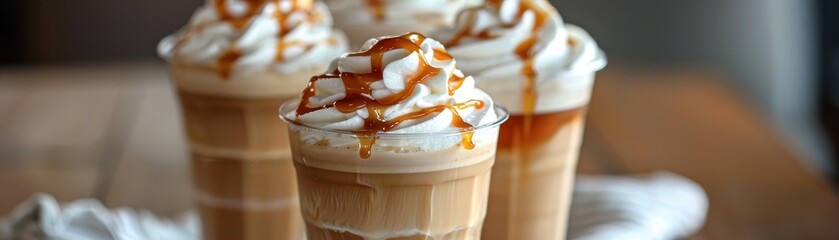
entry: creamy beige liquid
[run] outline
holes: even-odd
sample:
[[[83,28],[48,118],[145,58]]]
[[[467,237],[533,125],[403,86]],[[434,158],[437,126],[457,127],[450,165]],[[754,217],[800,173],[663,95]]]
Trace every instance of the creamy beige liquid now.
[[[483,239],[494,240],[533,239],[564,239],[576,164],[583,131],[585,108],[579,108],[574,110],[545,114],[536,114],[529,117],[513,115],[501,128],[496,163],[493,170],[488,210],[482,235]]]
[[[296,98],[299,91],[286,89],[302,89],[312,72],[303,72],[292,75],[265,71],[245,78],[223,79],[215,68],[202,68],[172,64],[173,79],[178,87],[178,92],[184,124],[192,154],[192,171],[195,188],[195,199],[200,214],[204,239],[303,239],[304,227],[299,212],[296,180],[288,140],[287,125],[277,118],[277,107],[286,101]]]
[[[485,215],[491,170],[494,160],[496,143],[480,145],[470,151],[459,146],[433,153],[419,151],[398,153],[378,151],[374,146],[370,159],[359,159],[357,146],[342,150],[296,143],[296,133],[292,132],[292,145],[300,192],[300,204],[309,240],[333,239],[438,239],[479,240]],[[383,167],[378,163],[392,164],[409,163],[403,166],[394,165]],[[431,170],[432,165],[447,166],[443,169]]]
[[[227,97],[208,96],[180,91],[179,95],[185,124],[192,149],[192,161],[194,182],[196,187],[196,198],[202,221],[204,239],[299,239],[303,237],[296,192],[296,183],[288,143],[287,126],[276,118],[277,106],[292,98],[254,99],[238,99]]]

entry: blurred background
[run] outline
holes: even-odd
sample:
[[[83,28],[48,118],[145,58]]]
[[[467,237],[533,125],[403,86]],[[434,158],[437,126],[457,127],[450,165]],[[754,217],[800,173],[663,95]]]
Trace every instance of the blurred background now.
[[[711,210],[704,239],[837,239],[839,230],[827,225],[839,219],[839,205],[835,193],[839,163],[839,11],[839,0],[636,0],[632,1],[582,0],[552,0],[566,22],[579,25],[591,33],[608,56],[611,65],[598,77],[580,163],[581,173],[631,174],[665,169],[690,177],[704,186],[711,200]],[[174,98],[162,60],[154,52],[159,40],[182,27],[202,0],[4,0],[0,2],[0,217],[35,191],[46,191],[66,200],[85,197],[99,198],[109,206],[128,206],[151,209],[162,214],[174,214],[191,206],[189,198],[173,198],[190,189],[186,173],[186,154]],[[68,139],[54,140],[57,134]],[[90,169],[79,165],[96,165]]]
[[[589,31],[608,54],[611,62],[647,68],[686,67],[711,71],[724,75],[720,80],[735,89],[747,103],[772,122],[810,166],[827,175],[835,172],[836,160],[833,153],[838,125],[839,85],[836,81],[839,74],[839,26],[837,2],[828,0],[699,0],[673,1],[644,0],[626,1],[590,0],[563,0],[554,2],[567,22],[580,25]],[[0,64],[13,66],[54,64],[103,63],[157,59],[154,49],[159,40],[184,25],[195,8],[202,4],[202,0],[167,1],[163,0],[78,0],[70,1],[48,0],[8,0],[0,2]],[[712,111],[707,117],[714,118]]]

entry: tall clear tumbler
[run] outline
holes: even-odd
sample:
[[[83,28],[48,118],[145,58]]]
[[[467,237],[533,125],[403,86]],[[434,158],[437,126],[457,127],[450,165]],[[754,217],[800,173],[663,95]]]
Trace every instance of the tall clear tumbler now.
[[[506,110],[496,106],[497,121],[466,130],[455,130],[447,132],[414,134],[378,133],[372,136],[348,131],[320,129],[297,123],[280,114],[288,124],[292,156],[297,174],[302,215],[306,226],[307,235],[310,240],[335,239],[480,239],[481,229],[486,211],[491,169],[494,163],[500,125],[508,118]],[[288,103],[281,108],[281,112],[287,113],[297,105]],[[475,148],[468,149],[461,143],[471,140]],[[360,155],[365,149],[369,149],[369,157],[364,159]]]
[[[171,51],[162,51],[161,55],[168,60],[172,79],[175,83],[184,125],[190,148],[195,200],[202,224],[202,235],[204,239],[302,239],[304,235],[302,220],[299,215],[296,185],[285,123],[276,120],[276,107],[284,102],[298,97],[299,90],[310,76],[316,74],[321,70],[308,70],[293,74],[280,74],[266,69],[249,76],[232,80],[221,77],[218,68],[190,65],[170,58]],[[175,41],[170,36],[164,43]]]
[[[595,72],[606,65],[606,57],[602,57],[575,71],[562,72],[542,86],[547,94],[538,97],[543,102],[564,103],[564,107],[549,111],[537,112],[533,114],[511,113],[510,120],[501,127],[496,164],[493,171],[486,225],[483,232],[485,239],[496,240],[529,239],[565,239],[574,178],[584,129],[585,116],[595,77]],[[497,91],[489,93],[494,96],[520,94],[512,87],[509,92]]]

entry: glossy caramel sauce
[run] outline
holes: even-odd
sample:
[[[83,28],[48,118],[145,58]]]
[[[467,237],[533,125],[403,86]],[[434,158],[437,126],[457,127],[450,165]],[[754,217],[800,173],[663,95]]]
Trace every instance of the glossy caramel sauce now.
[[[243,0],[247,5],[247,12],[241,16],[233,16],[228,7],[225,0],[213,0],[213,7],[219,15],[220,21],[227,22],[234,26],[237,29],[241,29],[251,22],[254,16],[260,13],[267,2],[274,2],[275,12],[274,17],[279,25],[278,40],[275,59],[277,62],[285,60],[284,55],[286,48],[294,46],[301,46],[307,50],[313,48],[312,44],[296,41],[288,42],[283,39],[287,34],[294,30],[298,26],[289,24],[289,19],[292,14],[298,11],[302,11],[309,15],[305,20],[311,22],[319,20],[322,17],[312,11],[314,4],[314,0]],[[233,65],[238,58],[242,56],[241,52],[233,47],[231,47],[224,52],[217,62],[220,76],[226,81],[231,76]],[[286,5],[290,5],[289,9],[285,10],[280,7]]]
[[[480,109],[486,104],[479,100],[471,100],[460,104],[434,106],[418,110],[389,120],[385,118],[384,113],[387,108],[402,102],[412,95],[417,85],[440,73],[440,69],[431,67],[425,59],[424,53],[420,50],[420,44],[426,39],[423,35],[416,33],[409,33],[404,35],[379,40],[376,44],[366,51],[349,54],[350,58],[361,56],[370,58],[371,71],[367,73],[336,72],[312,77],[307,87],[303,92],[301,100],[296,112],[298,116],[322,109],[333,108],[344,113],[350,113],[363,108],[368,109],[368,117],[364,119],[363,129],[356,132],[360,142],[359,154],[363,158],[369,158],[372,146],[375,142],[377,132],[385,132],[396,128],[405,121],[427,118],[448,110],[454,115],[451,126],[462,129],[472,129],[472,125],[464,121],[456,109],[464,109],[472,107]],[[396,49],[400,49],[413,53],[418,53],[420,61],[417,72],[406,81],[404,90],[381,99],[372,99],[372,84],[383,79],[384,66],[383,57],[385,53]],[[309,99],[316,95],[315,83],[320,80],[329,78],[340,78],[345,86],[346,97],[329,105],[309,107]],[[448,81],[450,95],[462,84],[463,78],[452,75]],[[431,53],[435,59],[443,59],[452,57],[441,49],[437,49]],[[463,138],[462,145],[469,150],[474,147],[471,138],[471,134],[466,134]]]
[[[463,83],[464,83],[466,78],[462,76],[457,76],[456,74],[452,74],[449,79],[448,89],[447,89],[449,96],[453,96],[456,90],[462,87]]]
[[[247,12],[240,16],[234,16],[228,8],[227,1],[221,0],[213,0],[213,7],[219,16],[219,20],[225,22],[229,23],[237,29],[241,29],[249,23],[252,17],[259,13],[261,7],[259,7],[265,3],[265,0],[246,0],[242,1],[247,5]],[[224,81],[230,78],[235,61],[243,55],[236,49],[232,47],[224,52],[219,58],[217,62],[219,73]]]
[[[584,116],[585,109],[581,108],[555,113],[535,114],[536,101],[538,90],[538,73],[534,67],[535,61],[536,46],[539,41],[539,33],[550,19],[551,14],[556,14],[554,9],[546,7],[540,7],[537,2],[542,0],[521,0],[515,19],[521,19],[526,12],[531,12],[535,18],[534,24],[529,36],[514,49],[514,54],[522,61],[523,65],[520,71],[524,77],[522,97],[522,111],[521,115],[511,117],[501,128],[499,135],[499,149],[517,149],[518,158],[525,164],[530,162],[533,154],[531,150],[550,140],[563,126]],[[451,47],[462,43],[462,39],[467,37],[477,39],[490,39],[498,36],[490,36],[486,30],[474,34],[472,28],[477,14],[472,14],[466,21],[464,29],[458,32],[446,46]],[[487,0],[487,6],[495,11],[499,11],[504,0]],[[514,28],[516,23],[509,23],[505,28]],[[520,172],[522,180],[527,178],[526,172]],[[549,6],[548,2],[542,2],[543,5]],[[575,43],[569,42],[570,46]]]
[[[537,73],[533,66],[535,61],[534,48],[538,40],[538,33],[549,19],[551,14],[550,10],[544,9],[536,5],[535,1],[544,1],[542,0],[522,0],[516,17],[520,19],[524,13],[529,11],[533,13],[535,17],[535,22],[530,36],[524,41],[517,46],[514,53],[524,63],[521,72],[526,78],[524,83],[523,102],[522,100],[524,115],[532,115],[535,109]],[[462,40],[467,37],[478,39],[490,39],[495,38],[486,30],[473,34],[473,26],[477,14],[472,14],[466,20],[466,24],[457,24],[465,27],[454,36],[451,41],[444,44],[448,47],[452,47],[461,44]],[[489,0],[486,5],[494,9],[499,12],[503,0]],[[511,23],[508,27],[512,27],[515,25]]]
[[[283,39],[288,34],[298,26],[289,24],[289,19],[292,14],[298,11],[302,11],[307,14],[308,14],[307,21],[313,22],[317,20],[317,14],[314,14],[312,10],[313,6],[313,0],[270,0],[275,3],[274,5],[276,9],[274,16],[280,27],[278,34],[278,39],[275,60],[279,62],[285,60],[284,56],[286,48],[293,46],[301,46],[307,50],[313,48],[312,44],[297,41],[289,42]],[[281,4],[290,4],[291,8],[287,11],[283,11],[281,8]]]
[[[434,56],[433,54],[434,59],[436,59],[442,61],[449,61],[453,59],[453,57],[446,52],[446,51],[438,49],[434,49]]]
[[[275,56],[275,61],[277,62],[281,62],[287,60],[284,55],[285,48],[286,49],[290,47],[300,47],[304,48],[304,52],[310,50],[315,46],[312,44],[299,41],[284,41],[282,40],[277,42],[277,53]],[[328,41],[327,40],[327,44],[331,44],[329,45],[335,44]]]
[[[465,24],[458,24],[456,25],[466,26],[458,32],[450,41],[443,44],[448,47],[456,46],[460,44],[463,38],[470,37],[480,39],[490,39],[495,36],[490,35],[488,30],[484,30],[476,34],[472,34],[474,24],[476,20],[476,14],[472,14],[468,16]]]
[[[237,59],[238,59],[243,55],[235,49],[228,49],[223,55],[219,57],[218,61],[218,65],[219,73],[222,77],[223,80],[227,80],[231,76],[233,69],[233,65]]]

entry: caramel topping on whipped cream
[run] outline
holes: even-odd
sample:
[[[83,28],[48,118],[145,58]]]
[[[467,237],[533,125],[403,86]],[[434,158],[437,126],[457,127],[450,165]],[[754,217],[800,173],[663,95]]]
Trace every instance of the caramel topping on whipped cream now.
[[[538,39],[541,29],[552,15],[558,15],[555,10],[544,6],[544,4],[550,5],[542,0],[520,0],[517,12],[514,15],[515,19],[521,19],[526,12],[532,12],[535,18],[534,23],[528,37],[515,47],[515,55],[519,57],[524,64],[520,70],[526,77],[522,103],[522,107],[525,115],[529,115],[533,114],[535,107],[535,101],[537,92],[536,75],[536,71],[533,66],[535,61],[534,56],[535,51],[534,46]],[[489,28],[478,32],[473,31],[477,14],[470,15],[464,28],[455,35],[445,46],[452,47],[459,45],[464,37],[470,37],[480,39],[489,39],[493,38]],[[505,1],[501,0],[491,0],[486,2],[488,7],[500,12]],[[509,22],[504,24],[509,28],[515,27],[513,22]],[[542,5],[536,5],[535,1],[543,1]],[[510,4],[511,1],[506,4]]]
[[[312,77],[307,88],[303,91],[301,99],[295,113],[299,122],[317,127],[354,131],[360,138],[360,157],[368,158],[378,132],[428,133],[441,132],[450,129],[470,130],[478,124],[494,118],[491,99],[484,93],[474,87],[474,80],[455,68],[455,61],[440,43],[417,33],[409,33],[403,35],[369,40],[361,52],[350,53],[334,61],[332,69],[325,74]],[[469,150],[474,147],[470,134],[466,133],[461,145]]]
[[[199,8],[183,31],[175,35],[177,42],[164,51],[171,51],[176,63],[194,66],[202,66],[216,69],[224,81],[246,73],[255,68],[271,68],[282,73],[292,73],[300,70],[323,67],[323,63],[337,56],[347,48],[346,40],[342,33],[332,29],[332,19],[328,9],[323,3],[310,0],[210,0],[208,4]]]
[[[537,103],[536,99],[554,99],[550,97],[541,97],[542,94],[558,94],[553,86],[578,83],[557,83],[564,76],[589,73],[601,69],[605,64],[605,57],[590,36],[581,29],[572,25],[565,24],[557,11],[547,0],[490,0],[482,7],[464,10],[458,17],[455,27],[441,30],[431,35],[444,42],[452,55],[464,63],[458,66],[465,72],[476,77],[481,87],[491,93],[504,92],[503,96],[496,96],[501,103],[506,103],[514,114],[532,115],[537,112],[554,111],[558,108],[565,108],[578,103],[541,102]],[[519,85],[514,88],[521,89],[521,94],[508,94],[511,84],[499,82],[521,79]]]

